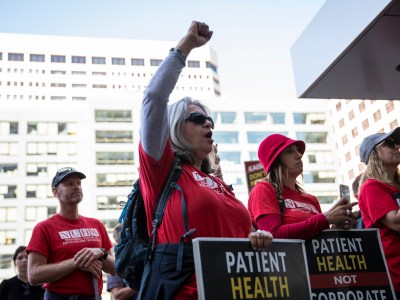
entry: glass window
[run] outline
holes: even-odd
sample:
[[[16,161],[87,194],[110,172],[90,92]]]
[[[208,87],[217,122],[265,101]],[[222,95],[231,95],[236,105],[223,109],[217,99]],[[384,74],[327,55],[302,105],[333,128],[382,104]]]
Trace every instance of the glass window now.
[[[18,143],[14,142],[0,142],[0,155],[3,155],[14,156],[19,154]]]
[[[226,124],[236,124],[237,118],[236,120],[237,116],[236,112],[212,112],[212,114],[211,115],[215,123]]]
[[[61,55],[51,55],[51,62],[58,63],[65,63],[66,61],[65,56]]]
[[[0,222],[15,222],[17,219],[17,211],[16,207],[2,207],[4,208],[0,208]]]
[[[365,110],[366,106],[364,101],[362,101],[359,105],[359,111],[361,112]]]
[[[60,70],[51,70],[51,74],[64,75],[66,74],[66,71]]]
[[[312,125],[321,124],[325,124],[326,122],[326,117],[324,113],[294,113],[293,115],[295,124],[314,124]]]
[[[303,141],[307,144],[308,143],[327,143],[328,132],[297,132],[296,134],[296,138]]]
[[[97,164],[102,165],[106,164],[110,165],[129,164],[133,165],[134,163],[134,153],[132,152],[97,152],[96,155],[96,160]]]
[[[200,68],[200,62],[198,61],[193,61],[189,60],[187,63],[188,67],[195,68]]]
[[[264,112],[245,112],[245,123],[248,124],[263,124],[267,123],[268,115],[268,113]]]
[[[95,110],[95,118],[96,122],[132,122],[132,112],[129,110]]]
[[[275,112],[277,113],[270,113],[272,120],[273,124],[285,124],[285,113],[281,113]]]
[[[210,62],[206,62],[206,67],[212,69],[216,74],[217,72],[217,66],[213,64]]]
[[[18,134],[18,122],[6,122],[8,121],[2,122],[0,120],[0,135],[7,135]]]
[[[215,141],[215,143],[219,144],[220,143],[227,143],[229,144],[234,143],[238,143],[238,132],[223,132],[219,131],[221,132],[215,132],[213,133],[213,137]]]
[[[0,254],[0,269],[12,269],[14,267],[13,260],[13,254]]]
[[[106,64],[106,58],[104,57],[92,57],[92,64]]]
[[[66,84],[64,83],[51,83],[51,87],[66,87]]]
[[[112,65],[125,65],[125,58],[112,58]]]
[[[394,110],[394,106],[393,101],[388,101],[385,106],[386,108],[386,112],[388,113]]]
[[[25,221],[37,221],[46,219],[50,216],[49,211],[51,212],[53,211],[51,207],[50,209],[47,207],[42,207],[38,206],[40,207],[26,207],[25,210]]]
[[[30,134],[37,134],[37,130],[38,124],[35,122],[28,122],[27,133]]]
[[[86,57],[82,56],[72,56],[71,61],[73,63],[85,64],[86,62]]]
[[[249,154],[249,159],[250,161],[254,160],[258,160],[259,158],[258,159],[258,155],[257,151],[250,151]]]
[[[352,110],[348,113],[349,119],[350,120],[354,119],[355,115],[353,110]]]
[[[45,62],[45,55],[41,54],[30,54],[30,61],[33,62]]]
[[[313,171],[309,172],[305,172],[303,173],[304,177],[304,183],[335,183],[336,175],[335,171]]]
[[[144,59],[140,58],[132,58],[131,61],[131,65],[142,66],[144,66]]]
[[[161,64],[162,60],[158,59],[151,59],[150,61],[150,65],[153,66],[159,66]]]
[[[8,60],[11,61],[24,61],[24,54],[20,53],[8,53]]]
[[[12,134],[18,134],[19,129],[18,124],[18,122],[11,122],[9,123],[10,125],[10,129],[9,133]]]
[[[309,163],[313,164],[313,163],[321,165],[326,164],[333,164],[334,162],[334,158],[331,151],[321,151],[311,150],[307,150],[304,155],[308,160]]]
[[[17,196],[17,186],[15,185],[0,185],[0,199],[7,199],[16,198]]]
[[[380,110],[377,110],[377,111],[373,113],[374,121],[377,121],[381,119],[381,114]]]
[[[245,120],[246,124],[285,124],[285,113],[275,112],[276,113],[260,112],[245,112]]]
[[[236,164],[240,164],[241,162],[240,156],[241,158],[241,152],[239,151],[219,151],[218,153],[221,160],[221,162],[226,161]]]
[[[5,175],[10,176],[19,174],[18,173],[18,164],[16,163],[0,163],[0,175]]]
[[[289,133],[285,132],[268,132],[252,131],[248,131],[247,134],[248,143],[253,143],[258,144],[262,142],[265,138],[272,134],[281,134],[286,136]]]
[[[134,182],[133,178],[134,178],[133,174],[125,173],[107,173],[105,174],[97,174],[97,187],[105,187],[126,186],[132,186]]]
[[[122,207],[120,204],[121,201],[125,202],[126,200],[126,195],[120,195],[118,196],[98,196],[97,199],[97,209],[100,210],[109,210],[122,209]]]
[[[96,143],[132,143],[133,141],[133,135],[132,131],[96,131]]]
[[[5,245],[15,245],[16,241],[16,231],[14,230],[0,230],[0,245],[4,246]]]

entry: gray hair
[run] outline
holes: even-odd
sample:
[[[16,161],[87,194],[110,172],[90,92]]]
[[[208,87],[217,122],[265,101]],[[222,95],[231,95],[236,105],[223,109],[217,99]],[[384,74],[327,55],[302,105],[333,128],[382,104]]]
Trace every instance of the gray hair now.
[[[174,153],[185,161],[193,165],[196,161],[195,156],[195,150],[191,144],[185,139],[182,133],[182,127],[188,114],[190,105],[194,105],[200,108],[205,114],[210,115],[210,110],[204,105],[197,100],[193,100],[193,99],[189,97],[185,97],[180,100],[168,106],[168,118],[171,144]],[[201,171],[207,174],[213,173],[209,157],[208,157],[202,161]]]

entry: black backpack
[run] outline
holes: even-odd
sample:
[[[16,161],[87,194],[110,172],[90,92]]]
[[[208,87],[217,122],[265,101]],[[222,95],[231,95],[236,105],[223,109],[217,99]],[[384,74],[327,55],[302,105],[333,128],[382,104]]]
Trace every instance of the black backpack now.
[[[173,189],[182,172],[181,159],[175,156],[173,164],[160,198],[157,203],[153,220],[153,227],[150,238],[148,234],[147,221],[142,194],[140,188],[138,178],[133,185],[133,188],[127,199],[125,206],[121,214],[120,221],[122,224],[121,233],[118,244],[114,246],[115,258],[115,269],[117,274],[122,277],[126,285],[135,290],[139,290],[145,264],[148,257],[152,252],[154,247],[156,231],[161,223],[167,202]]]

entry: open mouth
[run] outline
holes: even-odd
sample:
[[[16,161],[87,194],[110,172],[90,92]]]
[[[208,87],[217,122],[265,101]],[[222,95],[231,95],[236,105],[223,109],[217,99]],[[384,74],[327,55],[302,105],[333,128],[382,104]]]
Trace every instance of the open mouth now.
[[[212,131],[208,132],[205,136],[207,138],[211,139],[212,137]]]

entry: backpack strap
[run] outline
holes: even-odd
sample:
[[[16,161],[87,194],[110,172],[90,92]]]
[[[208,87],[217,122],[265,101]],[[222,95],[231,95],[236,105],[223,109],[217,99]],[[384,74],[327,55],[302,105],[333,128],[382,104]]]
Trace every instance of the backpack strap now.
[[[172,191],[176,188],[177,182],[182,172],[182,164],[181,160],[178,156],[174,156],[174,159],[172,167],[167,179],[166,183],[159,199],[157,203],[153,220],[152,224],[151,241],[148,249],[147,258],[151,260],[156,241],[156,232],[159,226],[161,225],[166,206]]]
[[[178,156],[174,156],[173,164],[160,198],[157,202],[154,217],[152,224],[151,241],[148,246],[146,253],[146,258],[144,264],[144,268],[140,288],[137,297],[138,300],[142,299],[142,294],[146,286],[150,276],[152,255],[155,247],[156,237],[156,232],[162,221],[166,206],[170,196],[174,188],[178,186],[177,182],[182,172],[182,164],[181,160]]]
[[[185,233],[181,236],[178,249],[177,262],[177,264],[176,271],[181,272],[183,268],[183,264],[184,248],[185,244],[184,241],[186,238],[191,236],[196,230],[197,229],[193,228],[189,230],[188,224],[187,209],[183,192],[181,187],[177,184],[176,185],[176,189],[180,190],[181,196],[182,212],[183,222],[184,220]]]

